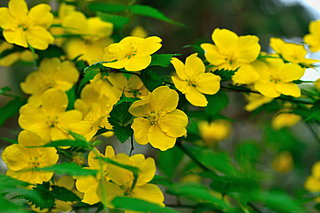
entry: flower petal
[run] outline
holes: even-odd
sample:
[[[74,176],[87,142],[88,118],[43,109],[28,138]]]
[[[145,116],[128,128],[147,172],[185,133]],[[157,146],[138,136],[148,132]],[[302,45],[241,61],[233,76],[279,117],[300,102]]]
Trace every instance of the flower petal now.
[[[23,0],[10,0],[8,4],[9,12],[10,10],[11,15],[19,19],[25,19],[26,16],[28,12],[28,8],[26,2]]]
[[[213,73],[204,73],[200,75],[199,75],[196,81],[196,89],[200,91],[201,93],[208,94],[212,95],[218,92],[220,88],[220,80],[221,80],[220,76],[212,74]]]
[[[3,35],[7,42],[19,45],[27,48],[28,46],[26,38],[26,35],[25,30],[24,32],[22,28],[17,28],[13,29],[8,29],[3,31]]]
[[[258,82],[254,85],[255,89],[261,93],[263,95],[267,97],[273,98],[276,97],[280,96],[280,94],[275,88],[275,84],[272,82],[260,82],[262,81]]]
[[[191,79],[191,80],[195,78],[199,75],[205,72],[205,66],[201,59],[198,56],[197,58],[197,53],[194,53],[186,58],[185,67],[185,71],[186,75],[190,77]]]
[[[162,151],[164,151],[168,149],[173,147],[175,145],[176,139],[175,137],[171,137],[166,134],[161,130],[159,126],[155,125],[152,125],[149,129],[148,133],[148,137],[149,141],[152,146],[161,150]]]
[[[30,23],[32,23],[34,25],[39,25],[45,28],[47,28],[51,26],[53,22],[54,17],[53,16],[50,12],[51,8],[50,5],[46,4],[39,4],[30,9],[28,16]]]
[[[27,31],[26,36],[28,43],[34,48],[42,50],[48,49],[47,48],[50,43],[53,43],[54,39],[53,37],[45,28],[37,26],[33,26],[35,27],[29,27]]]
[[[180,137],[186,134],[186,127],[188,123],[188,118],[186,114],[182,111],[177,109],[169,113],[159,119],[158,123],[162,131],[166,133],[168,135],[172,137]]]
[[[155,112],[162,112],[164,113],[173,111],[177,107],[179,98],[178,93],[174,90],[166,86],[161,86],[152,91],[152,92],[150,95],[150,102],[151,110],[153,110]]]
[[[171,63],[174,67],[176,72],[179,77],[180,78],[184,80],[188,78],[187,77],[185,71],[185,67],[183,63],[183,62],[176,58],[172,58],[171,61]]]
[[[148,131],[151,126],[150,121],[144,118],[140,117],[139,118],[135,118],[133,122],[132,126],[131,126],[134,131],[134,137],[137,143],[138,143],[142,145],[146,145],[148,142]]]
[[[148,67],[148,66],[151,62],[151,56],[149,55],[144,56],[138,55],[134,56],[132,56],[128,61],[124,68],[128,71],[139,71],[144,69]]]
[[[299,86],[293,83],[278,82],[275,86],[275,89],[279,92],[285,95],[289,95],[295,97],[299,97],[301,96],[301,92]]]
[[[206,97],[194,87],[190,87],[189,91],[185,94],[186,99],[193,105],[196,106],[204,107],[207,106],[207,102],[208,104]]]

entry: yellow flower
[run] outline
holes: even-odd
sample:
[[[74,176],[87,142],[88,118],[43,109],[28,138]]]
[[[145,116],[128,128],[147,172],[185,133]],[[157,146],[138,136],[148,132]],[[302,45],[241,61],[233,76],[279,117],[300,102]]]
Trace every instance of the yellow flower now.
[[[247,95],[245,95],[246,100],[247,98],[248,103],[245,107],[245,110],[250,111],[252,111],[263,105],[272,101],[273,99],[274,98],[267,97],[259,94],[251,93]]]
[[[95,169],[99,171],[96,177],[92,176],[76,177],[76,189],[85,194],[83,196],[82,202],[92,205],[99,202],[103,200],[103,195],[101,190],[105,190],[107,196],[105,201],[103,201],[109,207],[112,207],[110,201],[117,196],[123,195],[122,190],[116,184],[109,182],[110,178],[107,175],[107,163],[96,158],[98,156],[102,157],[106,157],[114,159],[114,152],[112,146],[107,146],[105,150],[105,155],[103,155],[96,149],[90,152],[88,157],[88,161],[89,169]]]
[[[23,0],[10,0],[9,3],[8,8],[4,7],[0,7],[0,27],[3,28],[3,35],[6,40],[10,43],[25,47],[31,46],[36,49],[40,49],[43,50],[47,48],[49,44],[55,40],[52,36],[47,30],[53,22],[53,16],[50,12],[51,8],[48,4],[40,4],[34,7],[29,11],[26,2]]]
[[[55,148],[26,148],[19,144],[14,144],[5,148],[2,154],[2,160],[6,163],[8,168],[7,175],[20,180],[35,184],[41,183],[45,181],[49,181],[53,175],[53,172],[28,171],[22,171],[29,169],[51,166],[57,163],[59,157],[57,153]]]
[[[68,99],[66,94],[62,90],[56,89],[50,89],[45,92],[41,97],[40,102],[40,106],[30,103],[23,106],[20,110],[19,124],[23,129],[35,132],[40,136],[46,141],[64,139],[69,138],[68,130],[76,132],[80,134],[82,133],[85,134],[83,127],[81,123],[82,115],[79,111],[75,110],[65,111],[67,107],[68,103]]]
[[[221,78],[218,76],[211,73],[206,73],[204,64],[198,56],[197,58],[197,53],[195,53],[186,58],[185,64],[176,58],[172,58],[171,62],[176,70],[176,75],[172,77],[173,82],[177,89],[183,93],[188,101],[192,104],[196,106],[200,106],[204,107],[208,104],[206,97],[202,94],[208,94],[212,95],[218,92],[220,88],[220,82]]]
[[[259,41],[258,37],[249,35],[245,36],[238,36],[233,32],[226,29],[220,29],[218,28],[213,31],[212,35],[212,39],[215,45],[207,43],[201,44],[201,48],[204,49],[206,59],[214,66],[213,70],[220,69],[231,70],[235,70],[243,64],[248,64],[254,61],[258,57],[261,48],[258,42]]]
[[[292,43],[288,43],[278,38],[271,38],[270,41],[270,45],[273,50],[277,53],[282,56],[283,59],[289,62],[300,64],[299,63],[306,65],[311,65],[314,63],[319,62],[319,60],[313,59],[309,59],[305,58],[308,53],[304,46],[302,45]]]
[[[316,20],[318,21],[312,21],[309,26],[309,28],[310,34],[305,35],[304,39],[305,43],[309,45],[312,52],[316,52],[320,50],[320,20]]]
[[[10,66],[16,62],[16,61],[21,60],[26,62],[30,62],[34,60],[32,53],[28,50],[24,50],[26,51],[16,52],[14,52],[9,54],[5,56],[0,59],[0,66],[4,66],[6,67]],[[6,42],[0,42],[0,54],[4,53],[4,51],[12,49],[15,46]]]
[[[279,113],[279,114],[275,116],[272,120],[272,128],[278,130],[285,127],[291,127],[295,125],[301,120],[301,116],[291,113]]]
[[[255,90],[259,91],[264,96],[273,98],[282,95],[280,94],[289,95],[295,97],[300,97],[301,93],[300,89],[297,84],[291,82],[295,80],[299,80],[304,74],[304,70],[299,65],[295,64],[286,64],[280,59],[272,59],[267,61],[267,68],[259,70],[260,79],[256,82],[255,82],[254,86]]]
[[[209,123],[206,121],[204,121],[200,122],[198,126],[199,126],[200,135],[203,139],[206,144],[211,145],[212,145],[227,138],[230,134],[231,128],[231,123],[225,120],[217,120]]]
[[[131,32],[131,36],[139,37],[144,38],[148,37],[148,34],[142,26],[136,26]]]
[[[127,165],[135,167],[139,169],[138,177],[134,186],[134,176],[132,172],[126,169],[110,164],[109,163],[106,170],[110,180],[119,186],[122,190],[125,196],[132,197],[144,200],[161,205],[163,205],[164,197],[161,191],[158,186],[149,183],[153,178],[156,172],[156,168],[154,159],[150,158],[145,158],[145,156],[141,154],[137,154],[129,157],[127,154],[121,153],[115,155],[112,147],[109,146],[110,153],[113,153],[110,157],[117,162]]]
[[[124,93],[126,97],[131,97],[142,98],[146,97],[149,93],[148,89],[145,87],[143,83],[138,76],[132,74],[128,80],[126,87],[124,89]]]
[[[108,122],[107,117],[108,117],[113,105],[110,102],[109,98],[104,95],[100,93],[99,89],[97,88],[95,84],[88,84],[82,89],[81,94],[81,99],[77,99],[75,103],[75,109],[80,111],[82,113],[83,119],[82,123],[85,130],[86,134],[84,135],[89,142],[96,133],[100,127],[104,127],[111,130],[112,126]]]
[[[140,144],[145,145],[149,142],[153,147],[158,148],[163,151],[173,147],[175,144],[177,136],[178,138],[186,134],[186,130],[185,128],[188,122],[188,117],[183,111],[176,109],[178,102],[179,97],[177,92],[171,89],[166,86],[162,86],[157,88],[145,98],[141,100],[134,102],[129,109],[129,111],[132,115],[136,116],[131,127],[134,131],[134,136],[136,141]]]
[[[38,70],[28,75],[25,81],[20,84],[21,88],[24,92],[28,94],[33,95],[29,101],[30,102],[35,101],[39,101],[41,95],[46,91],[51,88],[56,88],[65,91],[69,90],[74,84],[78,79],[79,73],[72,62],[66,61],[62,62],[57,58],[53,58],[49,59],[43,59]]]
[[[272,164],[272,168],[276,171],[282,173],[287,173],[291,171],[293,167],[293,161],[291,153],[286,151],[284,151],[280,153],[273,159]]]
[[[312,168],[312,172],[311,176],[309,176],[306,180],[304,185],[307,190],[311,192],[320,192],[320,162],[316,162],[313,166]]]
[[[159,37],[155,36],[144,38],[129,36],[116,43],[112,44],[105,48],[104,60],[108,62],[104,64],[105,66],[118,69],[124,68],[128,71],[139,71],[146,68],[151,62],[151,55],[161,48],[161,40]]]

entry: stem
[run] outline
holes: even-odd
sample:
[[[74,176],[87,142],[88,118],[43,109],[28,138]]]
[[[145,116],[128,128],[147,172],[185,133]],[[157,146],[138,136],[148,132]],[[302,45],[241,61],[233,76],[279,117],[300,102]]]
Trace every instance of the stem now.
[[[201,162],[194,156],[192,152],[190,152],[187,148],[183,146],[181,142],[179,141],[177,144],[177,145],[181,150],[182,151],[187,155],[188,155],[190,159],[191,159],[200,167],[204,170],[206,171],[210,171],[213,172]]]
[[[133,136],[132,134],[131,139],[131,148],[129,154],[129,156],[131,156],[134,149],[134,145],[133,142],[134,144]]]
[[[311,125],[310,123],[306,122],[305,123],[307,127],[310,131],[317,142],[320,144],[320,138],[316,131],[314,129]]]

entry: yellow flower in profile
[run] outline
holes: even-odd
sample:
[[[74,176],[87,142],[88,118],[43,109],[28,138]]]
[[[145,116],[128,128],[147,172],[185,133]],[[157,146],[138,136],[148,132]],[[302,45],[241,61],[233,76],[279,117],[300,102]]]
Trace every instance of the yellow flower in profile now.
[[[245,106],[245,110],[249,111],[249,112],[254,110],[263,105],[272,101],[273,99],[274,98],[267,97],[259,94],[251,93],[250,94],[246,94],[245,97],[248,102],[249,103]]]
[[[41,95],[46,91],[51,88],[56,88],[65,91],[69,90],[79,78],[79,73],[72,62],[66,61],[62,62],[57,58],[51,58],[49,59],[45,59],[41,62],[38,70],[33,72],[27,76],[24,82],[21,83],[21,89],[27,94],[33,95],[29,102],[35,101],[39,101]]]
[[[139,37],[144,38],[148,37],[148,34],[145,29],[141,26],[136,26],[131,32],[131,36]]]
[[[305,182],[304,186],[308,191],[313,192],[320,192],[320,163],[318,160],[312,167],[312,172],[311,176],[308,177]]]
[[[82,113],[76,110],[65,111],[67,107],[68,103],[68,99],[66,94],[62,90],[56,89],[50,89],[41,95],[40,101],[40,105],[36,105],[32,103],[29,103],[20,108],[20,112],[19,123],[22,128],[29,131],[36,132],[40,137],[46,141],[55,140],[65,139],[69,138],[68,130],[81,134],[85,134],[82,122]]]
[[[158,36],[153,36],[145,38],[136,37],[132,36],[128,36],[123,39],[118,43],[111,44],[105,48],[104,60],[109,63],[104,63],[104,66],[119,69],[123,68],[129,71],[139,71],[145,69],[151,62],[151,55],[161,48],[161,40]]]
[[[312,52],[316,52],[320,50],[320,20],[316,20],[318,21],[312,21],[309,25],[309,29],[310,33],[304,36],[304,39],[305,43],[309,45]]]
[[[219,91],[220,87],[220,82],[221,78],[218,76],[211,73],[205,73],[205,66],[201,59],[197,57],[197,53],[195,53],[186,58],[185,64],[176,58],[172,58],[171,61],[176,71],[176,75],[172,76],[172,80],[177,89],[183,93],[188,101],[192,104],[196,106],[200,106],[204,107],[208,104],[206,97],[202,94],[207,94],[211,95],[215,94]]]
[[[53,175],[53,172],[43,172],[30,170],[28,171],[22,171],[25,170],[43,167],[51,166],[57,163],[59,157],[55,148],[27,148],[19,144],[14,144],[5,148],[2,154],[2,159],[6,164],[8,168],[7,175],[20,180],[28,182],[34,184],[39,184],[46,181],[49,181]]]
[[[6,67],[10,66],[19,60],[27,62],[31,62],[34,60],[32,52],[28,50],[24,50],[26,51],[16,52],[14,52],[7,55],[6,55],[0,59],[0,66],[2,66]],[[13,45],[8,43],[4,41],[5,42],[0,42],[0,54],[6,53],[4,52],[11,49],[15,46]]]
[[[209,63],[213,65],[213,70],[221,69],[230,70],[235,70],[243,64],[249,64],[255,60],[258,56],[261,48],[258,42],[259,41],[258,37],[249,35],[245,36],[238,36],[233,32],[226,29],[220,29],[218,28],[213,31],[212,35],[212,39],[214,44],[207,43],[201,44],[201,48],[205,50],[205,56]]]
[[[300,65],[295,64],[291,64],[285,63],[280,59],[272,59],[267,61],[267,68],[259,70],[260,79],[256,82],[255,82],[254,86],[255,90],[259,91],[264,96],[273,98],[282,95],[280,94],[289,95],[295,97],[300,97],[301,93],[300,89],[297,84],[293,83],[294,80],[298,80],[302,77],[304,73],[304,69],[299,66]]]
[[[53,16],[50,12],[51,8],[48,4],[40,4],[34,7],[29,11],[26,2],[23,0],[9,0],[8,8],[4,7],[0,7],[0,27],[3,28],[3,35],[7,42],[15,44],[21,46],[26,47],[30,46],[36,49],[45,50],[48,46],[48,45],[54,41],[54,39],[47,29],[50,27],[53,22]]]
[[[212,145],[227,138],[230,134],[231,128],[231,123],[225,120],[216,120],[211,122],[203,121],[199,122],[198,127],[199,127],[200,135],[204,141],[207,145]]]
[[[302,119],[301,116],[291,113],[278,113],[272,120],[272,128],[276,129],[277,130],[281,129],[285,127],[291,127],[295,125]]]
[[[145,144],[149,143],[154,147],[164,151],[175,146],[176,138],[186,135],[186,127],[188,123],[188,118],[186,114],[182,111],[176,108],[178,104],[179,97],[177,92],[171,89],[166,86],[161,86],[152,91],[147,97],[141,100],[134,102],[129,109],[129,111],[132,115],[136,116],[131,127],[134,131],[134,137],[138,144],[147,145]]]
[[[308,53],[304,46],[302,45],[291,43],[286,42],[281,39],[277,38],[271,38],[270,40],[270,44],[271,48],[285,60],[289,62],[294,63],[306,65],[311,65],[314,63],[320,62],[319,60],[313,59],[309,59],[305,58]]]
[[[293,159],[291,153],[287,151],[284,151],[280,153],[273,159],[272,164],[272,168],[276,171],[282,173],[287,173],[291,171],[293,167]]]

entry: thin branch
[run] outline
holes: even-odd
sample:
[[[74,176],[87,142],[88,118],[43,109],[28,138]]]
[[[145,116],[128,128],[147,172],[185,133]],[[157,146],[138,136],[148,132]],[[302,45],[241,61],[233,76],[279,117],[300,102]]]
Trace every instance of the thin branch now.
[[[134,151],[134,145],[133,134],[131,137],[131,148],[129,154],[129,156],[131,156],[133,151]]]
[[[310,131],[317,142],[320,144],[320,138],[316,131],[314,129],[311,125],[310,123],[306,122],[305,123],[307,127]]]

